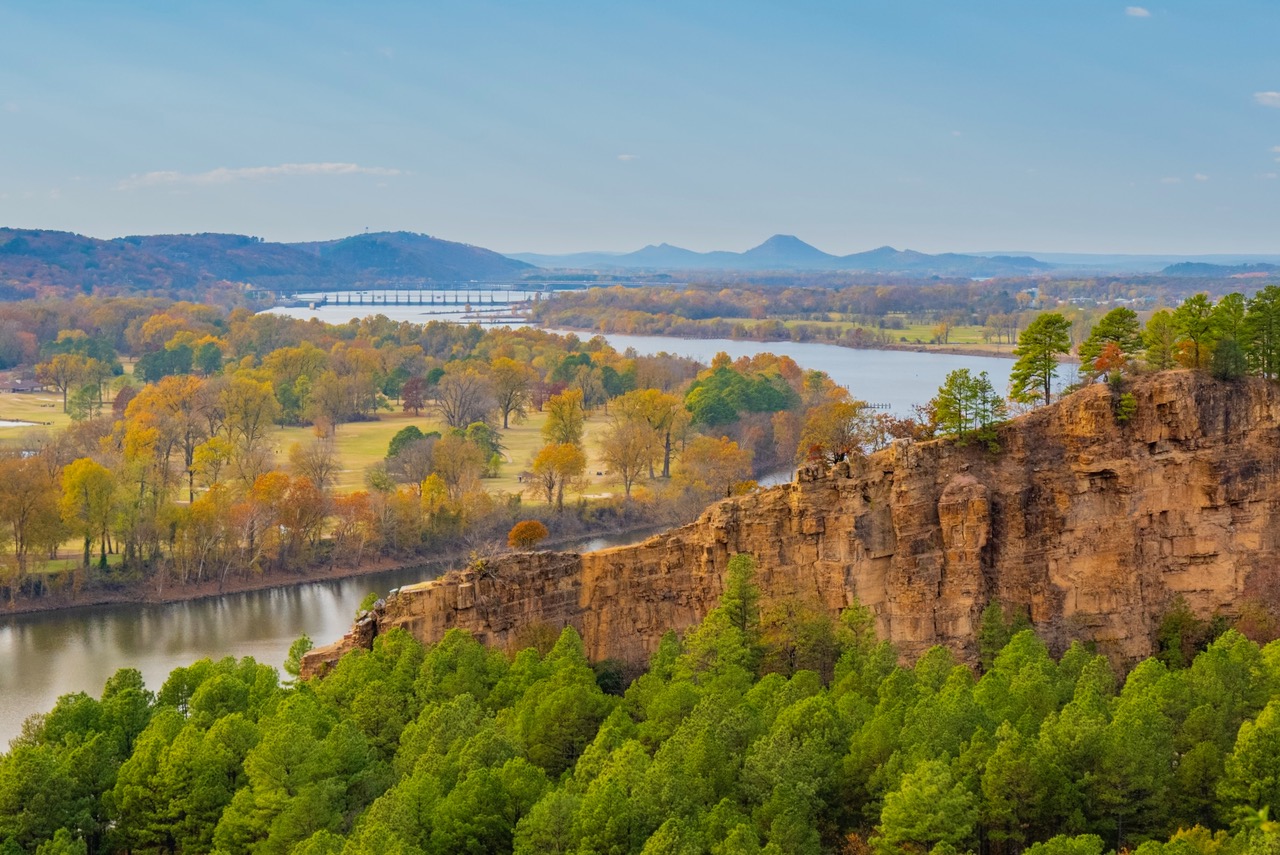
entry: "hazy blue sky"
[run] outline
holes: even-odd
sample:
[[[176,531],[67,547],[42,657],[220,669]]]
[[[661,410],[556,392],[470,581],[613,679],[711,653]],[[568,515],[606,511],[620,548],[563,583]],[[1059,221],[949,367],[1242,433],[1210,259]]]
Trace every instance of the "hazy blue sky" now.
[[[137,233],[231,231],[284,240],[323,239],[369,230],[406,229],[509,251],[627,250],[662,240],[698,249],[745,249],[775,232],[794,233],[827,251],[845,253],[887,244],[930,251],[1011,249],[1128,252],[1280,252],[1280,2],[1168,2],[1141,7],[1088,0],[1022,2],[724,2],[300,3],[52,2],[12,0],[0,6],[0,225],[65,229],[105,237]]]

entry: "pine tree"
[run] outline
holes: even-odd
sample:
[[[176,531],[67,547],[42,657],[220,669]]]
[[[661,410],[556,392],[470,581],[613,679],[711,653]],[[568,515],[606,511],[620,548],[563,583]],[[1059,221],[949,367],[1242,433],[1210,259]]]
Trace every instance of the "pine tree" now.
[[[1071,322],[1059,313],[1046,313],[1037,317],[1019,337],[1019,341],[1013,352],[1018,358],[1011,372],[1011,398],[1022,403],[1034,403],[1042,398],[1045,406],[1052,402],[1052,383],[1057,373],[1057,357],[1070,352],[1071,343],[1070,336]]]

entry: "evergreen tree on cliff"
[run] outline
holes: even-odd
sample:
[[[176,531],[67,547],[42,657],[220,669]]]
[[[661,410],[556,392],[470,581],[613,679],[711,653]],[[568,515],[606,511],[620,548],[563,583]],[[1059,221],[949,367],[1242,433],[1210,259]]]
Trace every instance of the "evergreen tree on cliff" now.
[[[1011,372],[1011,398],[1018,402],[1032,404],[1043,398],[1043,403],[1047,405],[1052,401],[1052,382],[1057,373],[1057,355],[1069,353],[1071,348],[1070,332],[1071,322],[1059,313],[1046,313],[1039,316],[1023,331],[1013,352],[1018,358]]]
[[[1119,307],[1107,313],[1092,329],[1088,337],[1079,345],[1078,352],[1081,362],[1081,371],[1085,378],[1091,382],[1101,373],[1097,366],[1098,360],[1108,345],[1114,343],[1125,358],[1130,359],[1137,355],[1143,346],[1142,329],[1136,313],[1127,307]]]

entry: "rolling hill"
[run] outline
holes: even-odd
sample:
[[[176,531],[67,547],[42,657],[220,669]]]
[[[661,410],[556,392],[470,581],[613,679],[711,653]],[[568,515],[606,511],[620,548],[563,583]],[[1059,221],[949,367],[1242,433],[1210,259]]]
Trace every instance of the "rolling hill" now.
[[[517,278],[534,269],[531,265],[482,248],[406,232],[363,234],[332,241],[294,244],[274,243],[243,235],[217,234],[138,236],[101,240],[65,232],[0,228],[0,297],[30,296],[45,288],[121,293],[142,292],[181,294],[218,281],[243,283],[270,290],[321,288],[339,289],[371,286]]]

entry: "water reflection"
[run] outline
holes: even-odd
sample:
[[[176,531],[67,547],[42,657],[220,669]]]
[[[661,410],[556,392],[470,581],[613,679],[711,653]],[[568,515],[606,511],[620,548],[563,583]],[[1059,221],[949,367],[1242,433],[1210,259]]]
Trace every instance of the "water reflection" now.
[[[381,592],[432,577],[439,568],[422,567],[345,580],[329,581],[167,605],[118,605],[0,619],[0,747],[18,733],[25,717],[49,709],[59,695],[80,690],[98,696],[105,680],[120,667],[138,667],[150,687],[157,689],[172,669],[203,657],[248,656],[279,667],[291,642],[304,632],[323,644],[345,632],[360,601],[371,591]],[[823,370],[863,400],[887,404],[898,414],[908,414],[912,405],[930,399],[950,369],[987,370],[998,389],[1006,386],[1012,361],[985,357],[899,351],[861,351],[814,343],[687,340],[648,336],[607,335],[609,342],[620,351],[632,346],[640,353],[672,352],[691,355],[707,363],[720,350],[736,357],[766,351],[792,356],[802,367]],[[568,548],[586,551],[638,541],[652,530],[618,537],[586,538]],[[305,309],[289,311],[304,316],[329,312],[350,315],[368,314],[370,310],[328,306],[315,313]],[[390,316],[420,316],[424,307],[377,307]],[[791,479],[790,470],[765,475],[760,482],[766,486]]]
[[[781,341],[758,342],[723,339],[688,339],[658,336],[604,334],[603,338],[619,352],[632,348],[639,354],[669,353],[694,358],[708,365],[719,351],[735,358],[766,352],[792,357],[801,368],[825,371],[836,383],[848,388],[855,397],[871,403],[887,405],[889,410],[899,416],[911,416],[913,405],[925,403],[934,396],[950,371],[966,367],[974,373],[986,370],[996,391],[1006,391],[1013,360],[996,357],[899,350],[890,351],[853,349],[828,344]],[[576,332],[580,339],[587,339],[591,333]],[[572,331],[549,330],[567,335]]]
[[[0,747],[20,732],[21,723],[28,715],[48,710],[61,694],[82,691],[98,697],[106,679],[121,667],[139,668],[148,686],[157,690],[172,669],[204,657],[249,656],[279,668],[291,643],[304,632],[321,644],[337,639],[348,629],[359,603],[370,591],[379,593],[436,576],[443,568],[437,565],[223,596],[196,601],[151,605],[124,604],[81,608],[67,611],[0,618]],[[562,547],[571,550],[588,551],[636,542],[659,530],[647,529],[620,535],[587,537]]]

